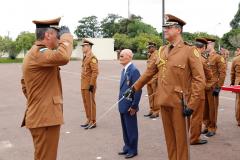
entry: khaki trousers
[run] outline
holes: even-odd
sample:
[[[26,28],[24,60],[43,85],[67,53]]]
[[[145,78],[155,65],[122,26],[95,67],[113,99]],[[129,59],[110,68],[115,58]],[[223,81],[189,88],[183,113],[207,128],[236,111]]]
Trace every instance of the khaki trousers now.
[[[235,116],[238,124],[240,127],[240,95],[238,92],[236,95],[236,103]]]
[[[205,130],[206,129],[211,132],[216,132],[217,128],[217,120],[218,110],[219,100],[219,96],[217,97],[212,95],[213,91],[213,89],[209,89],[211,90],[206,90],[205,93],[206,96],[204,97],[206,98],[205,101],[204,113],[203,118],[203,122],[205,126]]]
[[[60,125],[56,125],[56,126],[43,127],[37,128],[33,128],[29,129],[31,133],[33,140],[35,150],[34,155],[34,160],[56,160],[57,158],[57,153],[59,138],[60,129]]]
[[[149,99],[150,113],[154,113],[158,114],[160,111],[160,107],[156,105],[155,100],[155,98],[158,98],[155,96],[159,95],[156,93],[157,86],[157,82],[153,81],[152,83],[147,84],[147,90],[149,98],[147,99]]]
[[[96,122],[96,110],[95,95],[96,91],[95,88],[93,93],[91,93],[87,90],[89,89],[81,89],[82,97],[85,110],[87,120],[89,121],[87,122]]]
[[[190,143],[193,144],[198,142],[200,138],[202,128],[203,116],[205,101],[204,99],[201,99],[199,105],[193,113],[190,120]]]
[[[176,108],[171,107],[161,106],[161,110],[160,108],[161,113],[164,130],[168,153],[169,160],[190,160],[188,159],[188,155],[189,149],[188,151],[188,146],[187,142],[189,137],[187,137],[186,128],[186,124],[185,119],[182,112],[182,108],[181,106],[177,106]]]

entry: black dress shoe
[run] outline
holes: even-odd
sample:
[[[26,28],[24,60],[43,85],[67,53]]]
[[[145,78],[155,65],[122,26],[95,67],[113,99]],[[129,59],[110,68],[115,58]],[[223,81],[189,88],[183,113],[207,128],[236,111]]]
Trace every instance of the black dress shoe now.
[[[125,158],[127,159],[132,158],[138,155],[136,154],[138,153],[132,154],[134,153],[128,154],[130,153],[126,154]]]
[[[201,139],[196,143],[190,144],[193,145],[200,145],[208,143],[208,141],[206,140]]]
[[[79,125],[84,128],[88,126],[90,124],[82,124],[84,125]]]
[[[204,129],[201,133],[202,134],[207,134],[208,133],[208,129]]]
[[[118,155],[125,155],[129,152],[123,151],[121,152],[119,152]]]
[[[144,117],[149,117],[154,113],[149,112],[148,114],[144,115]]]
[[[209,132],[204,136],[211,137],[215,135],[215,132]]]
[[[149,118],[153,119],[159,117],[159,115],[157,114],[152,114]]]
[[[90,125],[89,124],[88,129],[92,129],[97,127],[96,124],[94,125]]]

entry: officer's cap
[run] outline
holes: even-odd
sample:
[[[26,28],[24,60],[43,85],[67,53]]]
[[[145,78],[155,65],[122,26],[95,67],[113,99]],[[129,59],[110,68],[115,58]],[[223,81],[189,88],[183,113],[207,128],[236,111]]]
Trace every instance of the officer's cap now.
[[[57,30],[59,30],[59,23],[61,19],[61,17],[57,17],[59,18],[47,20],[35,20],[31,21],[35,24],[36,24],[36,28],[53,28]]]
[[[154,47],[156,47],[156,43],[152,42],[148,42],[147,48]]]
[[[198,48],[201,48],[207,45],[208,43],[208,41],[204,38],[196,38],[195,41],[194,45]]]
[[[170,14],[166,14],[165,17],[165,24],[162,26],[164,27],[176,25],[179,25],[183,27],[186,23],[187,22],[185,22],[179,18]]]
[[[205,39],[209,42],[210,41],[211,42],[215,42],[217,40],[215,38],[205,37]]]
[[[92,45],[90,46],[94,45],[94,43],[84,38],[82,41],[82,42],[81,46],[88,45]]]

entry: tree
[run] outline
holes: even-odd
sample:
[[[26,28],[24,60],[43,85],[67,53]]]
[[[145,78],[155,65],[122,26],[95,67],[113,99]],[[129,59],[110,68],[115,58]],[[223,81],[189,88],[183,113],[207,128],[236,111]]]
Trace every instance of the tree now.
[[[108,16],[101,21],[101,32],[103,37],[113,37],[115,33],[117,33],[119,30],[119,25],[118,20],[122,17],[115,14],[108,14]]]
[[[131,48],[131,41],[129,37],[125,34],[121,34],[117,33],[113,36],[114,40],[114,50],[122,50],[124,48]]]
[[[239,25],[240,21],[240,4],[239,2],[238,9],[238,10],[233,19],[230,23],[230,26],[233,28],[231,29],[235,29],[240,28],[240,23]]]
[[[23,31],[25,32],[21,32],[16,39],[16,47],[17,51],[21,52],[22,50],[24,53],[24,54],[30,49],[35,41],[36,40],[35,35],[34,33],[27,32]]]
[[[139,35],[133,38],[132,39],[132,46],[131,50],[132,49],[134,53],[142,54],[147,53],[147,51],[146,47],[149,41],[155,42],[157,44],[157,48],[158,47],[162,46],[162,42],[161,37],[157,36],[158,35],[144,33],[140,33]]]
[[[229,32],[224,34],[221,40],[223,47],[228,49],[231,50],[236,50],[237,47],[240,47],[239,44],[239,40],[240,28],[238,29],[233,29]]]
[[[100,35],[100,28],[99,23],[96,16],[88,16],[90,17],[85,17],[78,21],[79,25],[78,27],[77,25],[77,29],[74,32],[77,36],[80,40],[81,39],[87,37],[91,37],[93,38],[100,37],[101,33]]]
[[[140,33],[144,33],[158,35],[158,34],[157,30],[150,25],[145,23],[140,20],[143,19],[139,16],[131,15],[131,18],[129,19],[121,19],[119,22],[119,29],[118,33],[126,34],[130,37],[134,37],[140,34]]]

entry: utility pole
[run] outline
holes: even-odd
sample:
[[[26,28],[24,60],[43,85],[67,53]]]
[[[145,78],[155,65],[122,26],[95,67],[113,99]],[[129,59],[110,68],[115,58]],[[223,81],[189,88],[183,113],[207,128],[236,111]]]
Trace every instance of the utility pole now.
[[[165,23],[165,0],[162,0],[162,27]],[[163,26],[162,28],[162,41],[164,46],[165,44],[165,39],[163,31],[164,31]]]
[[[130,8],[130,0],[128,0],[128,19],[132,18],[131,17]]]

